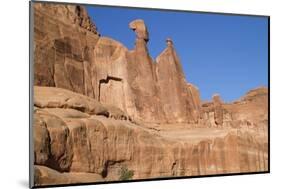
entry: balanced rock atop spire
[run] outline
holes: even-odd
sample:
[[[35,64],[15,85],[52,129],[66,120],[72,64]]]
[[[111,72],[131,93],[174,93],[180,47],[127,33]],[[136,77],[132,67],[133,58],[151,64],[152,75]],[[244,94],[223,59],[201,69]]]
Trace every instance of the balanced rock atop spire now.
[[[146,26],[143,20],[141,19],[137,19],[129,23],[129,28],[133,30],[133,32],[134,30],[138,39],[142,39],[146,41],[149,41],[149,34]]]
[[[53,6],[43,6],[35,6],[35,14],[37,15],[35,21],[35,52],[34,71],[35,69],[34,81],[35,85],[57,87],[67,89],[75,92],[80,93],[95,99],[102,103],[111,105],[119,108],[132,117],[148,122],[188,122],[195,119],[191,112],[198,112],[193,107],[197,107],[199,102],[192,99],[199,99],[199,93],[194,93],[196,97],[189,95],[186,84],[180,61],[176,53],[171,39],[167,38],[167,46],[163,52],[159,55],[155,62],[149,54],[147,43],[149,40],[149,34],[148,29],[143,20],[137,19],[129,23],[129,26],[136,34],[135,48],[130,51],[120,43],[110,38],[103,37],[99,36],[94,23],[90,19],[85,8],[77,6],[57,6],[57,13]],[[62,22],[65,24],[52,26],[53,20],[52,16],[54,16],[58,24]],[[41,39],[47,39],[47,47],[45,41]],[[41,24],[42,20],[47,26]]]
[[[159,92],[160,99],[163,109],[165,116],[169,121],[174,122],[190,122],[194,123],[198,121],[199,116],[200,96],[198,90],[196,90],[196,87],[189,87],[194,85],[188,85],[185,79],[180,60],[173,46],[173,42],[171,38],[167,38],[166,43],[167,47],[163,51],[156,59],[155,69],[157,81],[159,88],[160,94]]]
[[[163,114],[159,101],[159,93],[155,76],[154,61],[150,56],[147,46],[147,43],[149,39],[149,36],[147,28],[143,20],[138,19],[129,23],[129,28],[131,28],[136,34],[135,48],[131,51],[127,52],[128,68],[129,83],[132,89],[132,91],[135,97],[135,105],[140,118],[154,122],[157,121],[163,121]]]
[[[167,38],[166,41],[167,47],[169,47],[173,46],[173,42],[171,38]]]
[[[196,86],[186,81],[179,57],[176,52],[176,48],[183,48],[170,38],[166,38],[166,45],[162,53],[154,60],[150,57],[147,45],[149,38],[148,29],[142,19],[133,20],[128,26],[136,33],[134,49],[129,50],[121,43],[109,37],[99,36],[94,23],[87,13],[87,9],[79,6],[33,2],[34,8],[34,20],[33,37],[34,61],[32,65],[34,72],[34,99],[33,116],[34,166],[34,181],[37,186],[103,181],[111,181],[120,179],[119,171],[125,167],[134,173],[132,179],[141,179],[172,176],[192,176],[227,173],[268,171],[268,89],[264,87],[252,90],[239,100],[232,103],[224,103],[218,95],[213,96],[212,101],[201,103],[199,90]]]

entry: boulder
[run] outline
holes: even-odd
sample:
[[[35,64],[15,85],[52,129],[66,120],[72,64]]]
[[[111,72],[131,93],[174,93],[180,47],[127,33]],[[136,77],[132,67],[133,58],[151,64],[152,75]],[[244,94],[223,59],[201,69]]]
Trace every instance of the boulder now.
[[[142,39],[146,41],[146,43],[149,39],[149,36],[147,28],[143,20],[141,19],[136,19],[129,23],[129,28],[133,30],[134,31],[135,31],[137,38],[138,39]]]

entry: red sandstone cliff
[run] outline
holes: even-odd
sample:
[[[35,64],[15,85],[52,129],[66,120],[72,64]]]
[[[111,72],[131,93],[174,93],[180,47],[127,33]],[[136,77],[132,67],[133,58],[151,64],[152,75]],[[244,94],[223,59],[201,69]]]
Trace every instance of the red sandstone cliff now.
[[[65,6],[59,5],[54,6],[50,5],[36,4],[35,8],[34,39],[34,51],[35,55],[34,64],[34,84],[41,86],[53,86],[67,89],[92,97],[101,102],[110,104],[120,108],[131,116],[144,121],[155,122],[194,122],[198,121],[198,106],[200,106],[200,96],[198,90],[194,91],[190,84],[185,81],[185,77],[181,68],[181,64],[170,39],[167,43],[167,47],[156,60],[156,63],[150,56],[146,45],[149,40],[148,32],[143,20],[135,20],[129,24],[130,28],[135,31],[136,37],[135,48],[131,51],[118,42],[112,39],[104,37],[100,37],[95,26],[90,20],[84,8],[79,6],[75,6],[69,5]]]
[[[212,102],[202,103],[200,99],[200,93],[198,88],[186,80],[172,40],[167,38],[167,46],[155,61],[150,57],[147,47],[149,40],[149,33],[144,21],[140,19],[132,21],[129,26],[136,34],[135,46],[133,50],[129,50],[119,42],[111,38],[100,36],[95,25],[90,19],[85,8],[80,6],[34,3],[34,114],[33,129],[34,149],[35,185],[78,183],[83,182],[92,182],[108,180],[118,180],[121,168],[126,167],[134,172],[133,179],[230,173],[264,171],[268,170],[268,132],[268,88],[260,88],[252,90],[239,100],[232,103],[224,103],[218,95],[214,95]]]

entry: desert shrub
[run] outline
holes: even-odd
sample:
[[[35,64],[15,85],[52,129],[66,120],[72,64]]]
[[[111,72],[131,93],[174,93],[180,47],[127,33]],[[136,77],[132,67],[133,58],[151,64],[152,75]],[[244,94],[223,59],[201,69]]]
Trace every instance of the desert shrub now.
[[[120,171],[120,175],[119,180],[128,180],[132,179],[134,175],[134,171],[133,170],[129,170],[128,168],[124,166],[125,167],[122,167]]]

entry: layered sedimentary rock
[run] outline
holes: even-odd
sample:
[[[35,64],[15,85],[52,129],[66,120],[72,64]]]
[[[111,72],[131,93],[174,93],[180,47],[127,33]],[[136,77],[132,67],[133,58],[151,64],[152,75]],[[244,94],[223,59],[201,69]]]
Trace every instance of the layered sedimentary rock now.
[[[135,97],[135,105],[140,118],[142,118],[147,121],[158,121],[163,120],[163,113],[160,107],[159,91],[157,90],[155,73],[154,72],[154,65],[153,60],[150,56],[147,47],[147,43],[149,40],[148,32],[143,20],[136,20],[129,23],[130,28],[135,31],[136,35],[135,48],[131,51],[127,53],[128,64],[129,82]]]
[[[47,4],[35,3],[34,8],[34,102],[33,130],[34,152],[34,179],[36,185],[63,184],[117,180],[122,178],[122,170],[128,170],[133,172],[132,179],[153,178],[177,176],[190,176],[229,173],[268,171],[268,89],[264,87],[251,90],[244,97],[232,103],[225,103],[218,95],[214,95],[212,101],[201,103],[199,89],[187,81],[182,69],[180,60],[177,54],[172,40],[167,38],[166,47],[160,55],[154,60],[150,57],[147,45],[149,41],[149,32],[143,20],[139,19],[132,21],[128,26],[136,33],[135,48],[129,51],[122,43],[108,37],[101,36],[96,27],[87,14],[86,9],[80,6]]]
[[[84,8],[80,6],[66,5],[42,4],[39,3],[34,5],[34,39],[33,43],[34,47],[34,84],[42,86],[53,86],[68,89],[92,97],[96,96],[93,89],[91,71],[91,52],[100,37],[95,26],[91,21]]]
[[[165,50],[157,57],[155,66],[157,82],[159,90],[161,107],[163,109],[165,117],[169,122],[197,122],[198,118],[197,114],[199,114],[200,99],[199,92],[194,88],[192,84],[187,84],[181,65],[180,61],[173,46],[172,40],[169,37],[166,42],[167,42],[167,46]]]
[[[187,99],[190,99],[188,100],[187,101],[187,110],[190,116],[190,120],[189,121],[194,123],[198,123],[199,120],[201,115],[201,102],[199,89],[197,87],[190,83],[187,83],[186,85],[185,92],[186,90]]]
[[[210,127],[217,128],[215,127],[236,128],[256,128],[263,129],[267,130],[268,124],[268,88],[264,87],[259,87],[261,88],[254,89],[250,91],[244,96],[239,100],[232,103],[223,103],[218,95],[213,95],[213,101],[209,102],[203,103],[200,109],[201,113],[201,117],[199,121],[201,126],[206,127]]]
[[[266,129],[262,132],[245,128],[238,130],[234,128],[225,130],[205,130],[195,134],[192,130],[181,127],[179,133],[184,133],[184,137],[177,133],[169,132],[168,137],[164,126],[157,131],[136,124],[129,120],[123,119],[121,115],[110,118],[104,112],[111,112],[109,108],[105,107],[93,99],[66,90],[46,87],[35,87],[34,93],[35,97],[34,127],[35,157],[35,164],[41,166],[36,166],[35,177],[44,181],[40,174],[47,171],[51,176],[56,175],[69,176],[67,183],[73,183],[71,175],[88,174],[93,176],[94,181],[109,180],[118,180],[123,166],[134,172],[133,179],[178,176],[188,176],[212,174],[246,172],[264,171],[268,170],[267,157],[267,142]],[[85,107],[78,107],[71,105],[70,101],[75,101],[75,104],[84,104]],[[51,181],[47,181],[42,184],[51,184]],[[92,107],[86,107],[88,103]]]
[[[134,101],[136,100],[129,84],[128,62],[126,56],[127,48],[120,43],[112,39],[104,37],[101,37],[92,53],[93,57],[92,62],[92,80],[95,85],[93,85],[97,95],[96,99],[102,103],[113,105],[120,108],[124,111],[129,113],[133,117],[137,116],[137,114]]]
[[[130,51],[119,42],[107,37],[100,37],[95,25],[90,19],[84,7],[69,5],[50,5],[36,4],[35,8],[34,33],[34,84],[41,86],[50,86],[63,88],[89,96],[101,102],[113,105],[123,110],[131,116],[144,121],[151,122],[196,122],[198,119],[198,110],[197,108],[200,104],[200,96],[198,91],[194,92],[192,85],[186,82],[179,59],[174,49],[171,38],[167,42],[167,48],[157,57],[156,62],[150,57],[147,47],[149,39],[148,30],[143,20],[140,19],[132,21],[129,25],[130,29],[134,30],[136,34],[135,48]],[[165,91],[164,87],[168,87]]]
[[[213,96],[213,100],[214,112],[214,116],[215,124],[219,126],[221,126],[223,123],[223,113],[222,102],[219,95],[217,95],[217,94]]]
[[[37,165],[34,168],[35,176],[34,181],[35,179],[36,186],[40,186],[49,185],[49,186],[62,184],[63,185],[67,184],[88,183],[92,182],[95,180],[96,182],[100,181],[104,181],[104,180],[100,175],[91,173],[77,173],[73,172],[69,173],[61,173],[53,169],[51,169],[45,166],[41,166]]]

